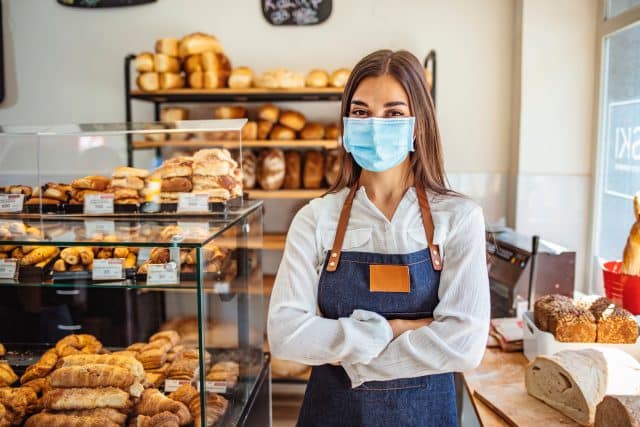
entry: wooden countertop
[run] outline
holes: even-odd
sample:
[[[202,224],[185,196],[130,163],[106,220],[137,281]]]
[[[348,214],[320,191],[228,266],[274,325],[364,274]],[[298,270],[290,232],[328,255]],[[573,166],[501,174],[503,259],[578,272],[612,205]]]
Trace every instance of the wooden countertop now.
[[[487,348],[481,364],[476,369],[464,373],[463,378],[471,400],[481,425],[485,427],[501,426],[508,426],[510,425],[491,409],[477,398],[474,394],[475,389],[481,385],[501,385],[521,382],[524,377],[524,368],[528,361],[524,356],[522,352],[506,353],[497,348]]]

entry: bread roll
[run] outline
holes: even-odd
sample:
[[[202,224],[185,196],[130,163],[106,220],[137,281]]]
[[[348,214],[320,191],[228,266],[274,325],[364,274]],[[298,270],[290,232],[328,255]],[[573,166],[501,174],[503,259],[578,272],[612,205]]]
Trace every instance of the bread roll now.
[[[331,150],[326,153],[325,162],[325,179],[328,185],[331,187],[337,182],[339,174],[340,168],[340,151],[336,149],[337,150]]]
[[[300,138],[304,140],[320,140],[324,138],[325,131],[324,126],[318,123],[306,123],[302,130],[300,132]]]
[[[244,126],[242,129],[242,140],[257,140],[258,138],[258,126],[257,122],[253,121],[248,121]]]
[[[296,151],[289,151],[285,153],[285,168],[284,189],[299,189],[301,185],[301,156],[300,152]]]
[[[216,37],[214,36],[199,32],[196,32],[188,35],[182,38],[179,43],[178,54],[181,58],[209,51],[220,53],[224,52],[222,46]]]
[[[106,177],[102,176],[88,176],[76,179],[71,182],[71,187],[75,189],[86,189],[100,191],[106,190],[110,183],[110,179]]]
[[[178,47],[179,43],[176,38],[161,38],[156,41],[155,48],[155,52],[159,54],[163,54],[174,57],[178,57]]]
[[[269,138],[269,135],[273,127],[273,122],[265,120],[259,120],[258,123],[257,127],[258,136],[258,140],[265,140]]]
[[[202,64],[202,58],[200,54],[190,56],[184,61],[183,66],[184,71],[187,73],[201,72],[204,71]]]
[[[133,176],[121,178],[114,178],[111,182],[111,188],[123,188],[130,189],[138,191],[142,190],[145,186],[144,182],[141,178]]]
[[[174,73],[166,72],[168,73],[159,73],[159,78],[160,88],[165,90],[176,89],[184,87],[185,83],[184,78],[182,74]]]
[[[188,86],[194,89],[200,89],[204,88],[204,76],[202,71],[197,71],[190,73],[188,76]]]
[[[301,88],[305,86],[305,79],[303,74],[301,73],[285,70],[281,70],[276,73],[279,88],[290,89]]]
[[[266,71],[260,75],[256,76],[254,80],[254,85],[259,88],[270,89],[275,89],[279,88],[279,84],[277,76],[275,72],[271,71]]]
[[[318,69],[314,69],[309,72],[306,78],[305,83],[307,87],[322,88],[327,87],[329,82],[329,77],[328,73],[324,70]]]
[[[330,78],[330,82],[331,86],[339,88],[343,88],[346,84],[350,75],[351,71],[345,68],[341,68],[336,70],[331,74]]]
[[[185,177],[170,177],[172,178],[163,179],[161,183],[161,192],[189,192],[192,188],[192,184],[190,179]]]
[[[154,55],[154,69],[156,72],[167,73],[180,73],[180,63],[177,58],[163,54],[159,53]]]
[[[275,140],[296,140],[296,135],[295,131],[285,126],[282,126],[277,124],[273,128],[270,133],[270,139]]]
[[[277,190],[281,188],[284,182],[285,170],[285,159],[284,152],[279,149],[271,149],[262,151],[258,164],[258,179],[261,187],[265,190]]]
[[[324,138],[328,140],[339,140],[340,138],[340,129],[338,125],[334,123],[333,123],[326,126]]]
[[[122,167],[116,167],[112,175],[113,178],[118,178],[137,177],[143,179],[147,178],[149,175],[149,170],[144,169],[120,166]]]
[[[240,106],[221,106],[214,108],[214,119],[238,119],[243,118],[247,116],[247,108]]]
[[[255,155],[252,151],[248,150],[242,150],[242,171],[243,187],[246,189],[251,189],[255,187],[256,182],[257,164],[257,160]]]
[[[640,395],[640,364],[628,354],[616,349],[600,350],[585,349],[576,351],[568,350],[559,352],[552,356],[539,356],[527,366],[525,373],[525,385],[528,393],[558,410],[582,425],[590,425],[594,423],[596,407],[606,394]]]
[[[205,88],[221,88],[227,86],[227,80],[231,71],[231,65],[227,57],[223,53],[207,52],[203,52],[201,55],[202,66],[204,74],[204,84]]]
[[[258,111],[258,119],[261,120],[268,121],[274,123],[278,121],[280,115],[280,111],[278,107],[272,104],[265,104],[260,107]],[[264,138],[259,138],[262,139]]]
[[[309,189],[317,189],[321,187],[324,174],[324,157],[321,151],[309,151],[305,153],[305,158],[303,178],[304,188]]]
[[[160,89],[160,79],[158,73],[152,72],[144,72],[137,77],[136,82],[138,87],[143,91],[156,91]]]
[[[229,77],[228,82],[228,87],[236,89],[242,89],[251,87],[253,79],[253,71],[248,67],[237,67],[232,70]]]
[[[302,130],[305,125],[306,121],[305,116],[299,112],[295,111],[283,111],[280,115],[279,119],[279,123],[292,129],[296,131]]]
[[[631,396],[616,395],[612,396],[605,396],[603,400],[597,405],[595,416],[595,422],[594,427],[640,427],[640,396]]]
[[[624,249],[621,270],[622,273],[630,275],[640,276],[640,197],[636,194],[633,201],[635,221],[631,229]]]
[[[154,70],[154,55],[148,52],[144,52],[137,55],[135,59],[135,66],[136,70],[140,73],[153,72]]]

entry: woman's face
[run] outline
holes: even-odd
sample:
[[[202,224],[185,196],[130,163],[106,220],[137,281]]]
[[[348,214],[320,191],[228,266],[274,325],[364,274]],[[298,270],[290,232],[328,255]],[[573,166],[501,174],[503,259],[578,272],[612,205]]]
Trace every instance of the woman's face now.
[[[358,118],[378,117],[382,118],[403,117],[410,117],[411,113],[408,96],[401,84],[393,77],[389,74],[376,77],[368,77],[362,80],[357,87],[353,95],[350,106],[349,117]]]

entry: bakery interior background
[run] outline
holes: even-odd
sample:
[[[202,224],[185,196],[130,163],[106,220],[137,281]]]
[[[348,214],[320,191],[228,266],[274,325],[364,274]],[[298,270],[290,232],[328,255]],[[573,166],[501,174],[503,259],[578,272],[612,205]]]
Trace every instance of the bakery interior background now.
[[[589,272],[595,141],[594,113],[596,96],[599,0],[417,0],[398,2],[375,0],[334,0],[331,17],[321,25],[304,27],[274,27],[264,20],[258,1],[164,0],[136,7],[84,10],[62,7],[54,0],[3,0],[3,17],[6,99],[0,106],[0,123],[16,124],[111,122],[124,121],[123,61],[126,54],[150,50],[159,37],[179,37],[198,30],[217,36],[234,66],[247,65],[257,72],[282,67],[306,73],[309,69],[350,67],[365,54],[378,48],[407,49],[422,59],[431,48],[438,52],[437,105],[449,178],[454,188],[470,195],[483,204],[488,224],[508,224],[525,233],[533,233],[577,251],[576,288],[586,290]],[[58,168],[55,159],[72,153],[76,148],[66,144],[45,155],[44,174],[60,180],[108,171],[125,162],[125,150],[87,157],[93,164],[79,163],[73,171]],[[267,202],[268,218],[265,228],[285,230],[299,202]],[[336,121],[338,103],[312,103],[303,106],[305,113],[321,121]],[[153,117],[152,106],[136,102],[133,117]],[[18,152],[2,154],[14,156],[15,174],[29,161]],[[264,264],[274,270],[278,261],[266,255]]]

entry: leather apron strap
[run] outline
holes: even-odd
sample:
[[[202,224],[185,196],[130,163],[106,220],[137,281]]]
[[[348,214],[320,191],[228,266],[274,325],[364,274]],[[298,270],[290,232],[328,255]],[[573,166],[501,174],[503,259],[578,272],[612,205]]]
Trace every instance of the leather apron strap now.
[[[333,272],[337,269],[348,224],[352,206],[359,183],[356,183],[351,189],[344,203],[339,219],[334,242],[326,269],[327,272]],[[433,245],[434,227],[429,204],[423,185],[416,184],[416,191],[428,245],[431,256],[432,266],[435,271],[442,271],[442,261],[438,245]]]

